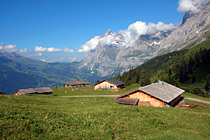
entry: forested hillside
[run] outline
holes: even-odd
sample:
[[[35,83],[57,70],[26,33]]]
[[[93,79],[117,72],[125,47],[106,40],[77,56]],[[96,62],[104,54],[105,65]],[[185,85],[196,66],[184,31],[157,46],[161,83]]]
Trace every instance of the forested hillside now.
[[[153,82],[160,80],[162,80],[172,84],[183,88],[187,91],[204,96],[208,96],[208,92],[210,88],[210,39],[196,46],[192,44],[183,49],[179,51],[174,52],[157,57],[154,58],[142,65],[135,69],[131,69],[130,71],[124,73],[122,76],[118,75],[118,79],[124,81],[128,85],[138,83],[143,86],[150,83],[149,78]]]

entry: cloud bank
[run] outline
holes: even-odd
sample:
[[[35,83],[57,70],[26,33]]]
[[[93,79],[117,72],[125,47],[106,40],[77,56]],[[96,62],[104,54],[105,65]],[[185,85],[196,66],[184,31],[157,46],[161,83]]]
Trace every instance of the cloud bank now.
[[[61,49],[55,48],[53,47],[47,48],[36,46],[35,48],[35,52],[60,52],[63,50]]]
[[[114,33],[110,31],[110,30],[103,35],[99,36],[95,36],[95,37],[88,41],[83,45],[80,47],[82,48],[77,51],[80,52],[87,52],[91,50],[93,50],[99,45],[116,45],[118,44],[122,46],[128,47],[132,45],[137,38],[141,35],[149,34],[150,33],[154,33],[158,31],[163,31],[170,30],[176,27],[175,25],[171,23],[169,24],[165,24],[162,22],[158,22],[157,24],[153,23],[145,24],[147,23],[140,21],[138,21],[134,23],[130,25],[129,25],[127,30],[122,30],[117,33]]]
[[[25,48],[21,49],[18,51],[21,53],[26,53],[27,51],[27,49]]]
[[[66,47],[64,47],[64,52],[67,53],[73,53],[74,51],[73,50]]]
[[[2,43],[0,43],[0,50],[8,52],[15,52],[26,53],[27,51],[27,49],[25,48],[21,49],[17,49],[19,48],[15,45],[9,44],[11,45],[5,45]]]
[[[35,47],[34,51],[37,52],[61,52],[62,51],[66,53],[70,53],[75,52],[73,50],[66,47],[63,48],[65,49],[60,49],[52,47],[48,48],[43,47],[39,46],[35,46]]]
[[[176,9],[180,12],[189,12],[196,13],[200,11],[198,10],[203,8],[202,7],[208,3],[209,1],[210,3],[210,0],[179,0],[178,4],[179,4],[178,8]]]

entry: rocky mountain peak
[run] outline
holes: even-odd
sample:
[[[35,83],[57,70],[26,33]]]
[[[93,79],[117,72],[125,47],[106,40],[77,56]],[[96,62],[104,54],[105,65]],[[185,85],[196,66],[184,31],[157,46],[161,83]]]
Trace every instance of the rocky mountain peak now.
[[[114,31],[113,33],[111,29],[110,29],[103,35],[110,35],[114,34]]]
[[[104,34],[99,37],[98,42],[99,42],[93,51],[90,51],[87,56],[83,61],[83,65],[80,67],[84,67],[92,71],[99,76],[103,77],[104,76],[111,76],[109,77],[115,76],[120,73],[122,74],[124,71],[128,71],[130,68],[134,68],[138,66],[152,58],[166,53],[174,51],[179,50],[190,44],[203,41],[209,37],[205,35],[210,34],[209,24],[210,22],[210,4],[207,4],[196,13],[190,12],[186,12],[181,23],[178,27],[171,30],[158,30],[155,32],[149,32],[146,34],[142,34],[136,37],[130,38],[123,32],[115,33],[109,30]]]
[[[195,15],[195,13],[190,12],[186,12],[184,15],[181,23],[180,26],[182,26],[187,20]]]

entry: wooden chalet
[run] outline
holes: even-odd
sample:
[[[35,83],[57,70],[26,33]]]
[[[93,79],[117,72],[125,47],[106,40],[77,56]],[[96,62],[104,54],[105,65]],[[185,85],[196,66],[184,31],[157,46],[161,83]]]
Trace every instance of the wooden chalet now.
[[[170,106],[175,106],[181,99],[181,94],[185,91],[181,89],[162,81],[159,81],[159,82],[142,87],[135,90],[131,92],[118,96],[117,99],[116,103],[128,105],[149,106],[159,107]]]
[[[104,80],[100,82],[95,85],[94,90],[122,90],[120,89],[124,88],[124,82],[114,79],[106,79],[108,80]]]
[[[75,87],[92,87],[91,84],[91,83],[78,79],[76,79],[74,80],[69,82],[64,85],[66,87],[72,87],[70,88]]]
[[[35,88],[21,89],[14,93],[14,95],[18,95],[31,94],[43,94],[52,95],[52,91],[53,92],[51,88],[47,87],[43,87],[41,88]]]

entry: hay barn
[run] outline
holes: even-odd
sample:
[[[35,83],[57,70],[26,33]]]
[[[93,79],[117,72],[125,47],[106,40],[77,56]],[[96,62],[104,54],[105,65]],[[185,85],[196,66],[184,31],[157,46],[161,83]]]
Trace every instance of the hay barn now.
[[[53,92],[51,88],[47,87],[42,87],[44,88],[35,88],[21,89],[14,93],[14,95],[18,95],[31,94],[43,94],[52,95],[52,91]]]
[[[182,99],[181,96],[181,94],[185,91],[181,89],[162,81],[160,81],[157,83],[151,84],[140,88],[128,93],[121,95],[118,97],[116,103],[128,105],[148,106],[160,107],[169,106],[174,106]],[[129,100],[131,99],[137,99],[135,100]],[[138,102],[137,100],[138,98]],[[139,103],[136,103],[137,102]]]
[[[91,84],[91,83],[78,79],[76,79],[74,80],[69,82],[64,85],[66,87],[72,87],[70,88],[79,87],[92,87]]]
[[[124,82],[114,79],[107,79],[109,80],[104,80],[100,82],[95,85],[94,90],[122,90],[120,89],[124,88]]]

